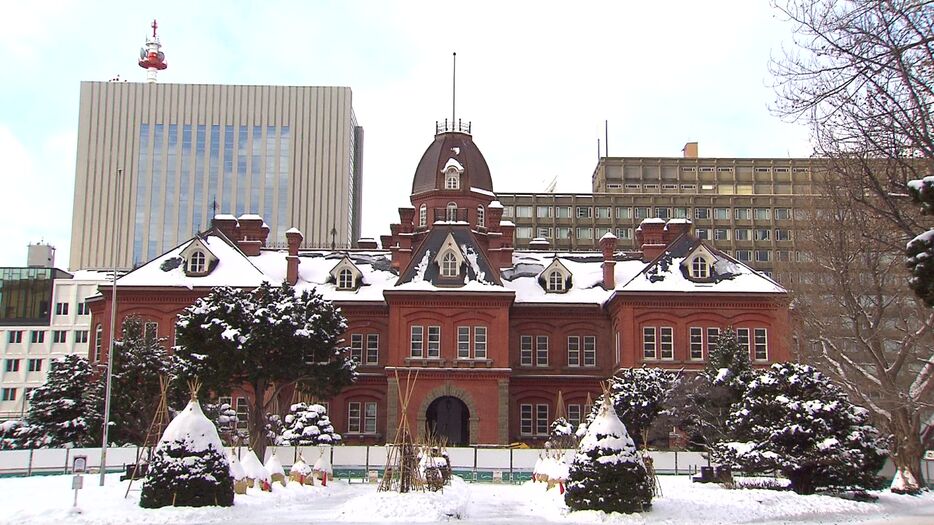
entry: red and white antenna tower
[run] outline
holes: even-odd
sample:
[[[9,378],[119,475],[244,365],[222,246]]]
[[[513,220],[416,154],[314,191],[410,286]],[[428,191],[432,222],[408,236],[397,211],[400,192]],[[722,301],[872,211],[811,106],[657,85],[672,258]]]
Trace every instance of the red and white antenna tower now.
[[[152,23],[152,36],[147,36],[145,46],[140,49],[140,57],[138,65],[148,71],[147,76],[147,80],[152,83],[156,82],[157,71],[167,69],[167,64],[165,61],[165,55],[161,51],[161,44],[157,34],[157,23],[155,18]]]

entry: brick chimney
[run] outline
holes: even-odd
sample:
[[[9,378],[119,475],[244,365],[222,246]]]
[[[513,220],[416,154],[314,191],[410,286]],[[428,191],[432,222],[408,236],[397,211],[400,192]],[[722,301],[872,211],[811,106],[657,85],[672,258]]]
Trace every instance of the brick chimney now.
[[[259,255],[262,247],[265,246],[269,229],[260,215],[245,215],[240,216],[237,220],[239,227],[239,235],[235,240],[238,246],[243,253],[249,256],[254,256]]]
[[[401,207],[398,209],[400,217],[401,227],[400,231],[406,233],[410,233],[414,231],[415,223],[414,225],[415,208],[409,207]]]
[[[212,226],[221,232],[230,240],[236,242],[240,236],[240,228],[237,218],[232,215],[222,214],[213,216],[212,221]]]
[[[664,252],[667,245],[665,238],[665,220],[654,218],[649,219],[644,219],[640,225],[636,230],[636,244],[641,246],[644,261],[649,261],[654,259]]]
[[[298,277],[298,270],[299,260],[298,253],[299,247],[303,239],[303,235],[298,229],[293,227],[286,232],[286,236],[288,245],[287,270],[286,281],[293,286],[297,283]]]
[[[493,232],[500,231],[500,225],[504,210],[503,205],[497,200],[490,203],[487,207],[487,218],[486,222],[488,231]]]
[[[545,238],[538,237],[531,240],[529,244],[529,249],[533,251],[546,251],[550,250],[550,242]]]
[[[692,224],[689,219],[671,219],[666,224],[664,230],[664,240],[666,245],[669,244],[683,234],[691,232]]]
[[[376,240],[372,238],[360,238],[357,242],[357,248],[361,249],[374,250],[378,249],[378,245]]]
[[[602,271],[603,269],[603,285],[605,289],[610,290],[615,288],[615,257],[614,255],[617,242],[617,237],[608,231],[599,241],[599,245],[603,256]]]
[[[698,142],[687,142],[682,150],[683,156],[685,158],[690,158],[694,159],[698,158]]]

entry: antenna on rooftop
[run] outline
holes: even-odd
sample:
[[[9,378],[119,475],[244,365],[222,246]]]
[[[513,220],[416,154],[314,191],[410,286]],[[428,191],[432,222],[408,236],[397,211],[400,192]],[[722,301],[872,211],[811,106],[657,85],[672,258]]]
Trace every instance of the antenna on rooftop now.
[[[147,70],[147,80],[151,83],[155,83],[158,71],[166,69],[167,65],[164,54],[161,50],[161,44],[157,34],[157,21],[154,19],[151,25],[152,29],[152,36],[147,36],[145,46],[140,49],[140,57],[138,63],[140,67]]]
[[[453,65],[452,88],[452,123],[456,122],[456,59],[456,52],[453,52]]]

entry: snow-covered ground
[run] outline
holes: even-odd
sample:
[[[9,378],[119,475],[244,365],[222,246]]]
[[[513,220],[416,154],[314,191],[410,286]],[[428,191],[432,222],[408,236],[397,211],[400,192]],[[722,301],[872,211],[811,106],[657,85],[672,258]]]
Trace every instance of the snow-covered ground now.
[[[658,523],[671,524],[694,523],[795,523],[934,524],[934,492],[917,497],[894,495],[883,491],[876,503],[862,503],[826,496],[799,496],[793,493],[763,490],[728,490],[716,485],[691,484],[689,477],[662,476],[663,496],[654,500],[651,511],[640,515],[607,515],[595,512],[569,512],[557,490],[546,491],[544,484],[531,482],[520,485],[467,484],[458,479],[442,493],[377,493],[375,485],[332,481],[328,487],[274,486],[272,494],[250,489],[249,494],[236,496],[235,506],[226,508],[168,508],[149,510],[138,507],[139,491],[134,489],[125,500],[126,484],[115,474],[108,476],[106,485],[99,488],[97,476],[84,476],[85,488],[79,492],[77,513],[72,508],[71,476],[44,476],[0,479],[0,523],[21,524],[91,524],[222,523],[230,525],[260,523],[329,523],[440,522],[534,524],[549,523]]]

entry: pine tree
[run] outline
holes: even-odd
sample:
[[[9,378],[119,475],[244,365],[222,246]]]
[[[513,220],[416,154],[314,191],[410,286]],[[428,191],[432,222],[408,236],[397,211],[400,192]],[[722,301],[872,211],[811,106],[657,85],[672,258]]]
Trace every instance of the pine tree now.
[[[812,367],[794,363],[773,364],[769,370],[750,382],[742,401],[734,409],[727,424],[735,427],[742,441],[722,443],[717,446],[719,452],[748,472],[763,472],[777,470],[789,479],[793,490],[801,494],[810,494],[820,489],[880,488],[880,479],[876,474],[883,466],[886,456],[886,444],[874,427],[870,425],[867,411],[851,404],[841,390],[825,376]]]
[[[709,353],[708,360],[705,366],[704,373],[710,383],[716,386],[725,386],[734,392],[737,401],[741,398],[745,385],[752,378],[753,374],[749,359],[748,349],[740,346],[735,332],[731,326],[720,333],[717,342]]]
[[[276,440],[277,444],[296,446],[334,445],[341,443],[341,436],[335,432],[323,405],[317,404],[296,403],[290,407],[290,411],[283,420],[283,429]]]
[[[52,362],[45,384],[37,388],[31,393],[29,410],[26,417],[26,427],[18,432],[23,446],[32,447],[91,446],[99,442],[102,425],[102,384],[95,377],[91,366],[86,358],[76,355],[67,355],[63,359]]]
[[[145,508],[157,508],[167,506],[233,506],[234,492],[233,479],[230,473],[230,467],[215,427],[203,413],[196,399],[192,399],[186,408],[175,417],[166,429],[150,463],[146,479],[143,484],[140,505]]]
[[[152,333],[147,333],[144,321],[140,317],[130,316],[124,321],[122,339],[115,341],[112,383],[110,441],[117,443],[143,444],[161,398],[160,375],[171,377],[170,360],[164,347],[165,338],[158,338]],[[169,403],[176,407],[182,404]]]
[[[650,506],[653,493],[646,469],[626,428],[609,402],[605,400],[588,426],[570,468],[565,497],[566,504],[573,510],[598,510],[606,512],[621,512],[625,513],[640,512]]]
[[[578,444],[577,438],[575,434],[575,430],[569,421],[563,417],[559,417],[554,420],[550,427],[549,439],[545,446],[555,449],[569,449],[576,448]]]

